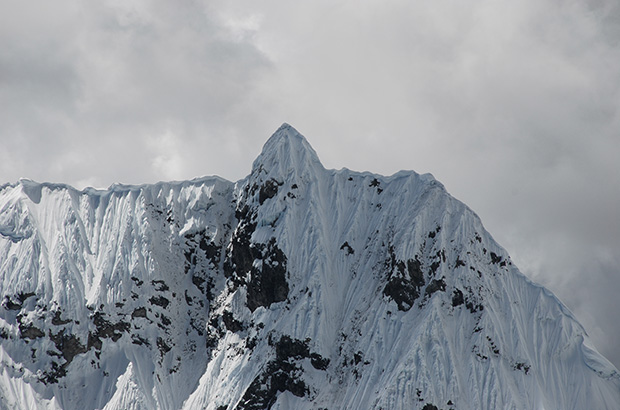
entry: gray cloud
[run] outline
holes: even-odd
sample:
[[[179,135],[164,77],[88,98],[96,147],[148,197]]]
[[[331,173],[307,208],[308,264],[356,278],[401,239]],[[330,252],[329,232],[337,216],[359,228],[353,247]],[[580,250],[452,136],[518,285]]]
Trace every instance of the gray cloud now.
[[[136,183],[157,179],[182,178],[194,171],[185,161],[186,155],[206,171],[217,172],[217,166],[210,166],[209,162],[222,163],[222,155],[209,150],[214,143],[234,157],[236,149],[229,139],[236,136],[229,125],[242,116],[251,122],[253,115],[244,104],[253,91],[256,81],[270,65],[268,59],[239,33],[232,33],[207,5],[196,2],[171,3],[160,1],[143,3],[110,2],[85,6],[80,2],[49,10],[49,14],[41,17],[28,10],[12,9],[0,16],[3,33],[0,42],[0,100],[4,109],[0,115],[3,126],[2,143],[7,146],[0,170],[7,180],[25,176],[38,179],[57,179],[79,184],[106,185],[117,180]]]
[[[620,6],[613,0],[581,2],[564,0],[482,1],[471,4],[442,0],[427,2],[362,0],[357,2],[319,0],[311,3],[233,1],[164,2],[40,3],[36,15],[17,3],[3,8],[0,23],[0,180],[11,181],[23,176],[41,180],[63,181],[82,187],[86,185],[106,186],[116,181],[134,183],[217,174],[233,180],[244,177],[267,137],[285,120],[307,135],[327,167],[346,167],[389,174],[404,168],[433,173],[453,195],[472,207],[525,273],[550,288],[576,313],[602,352],[620,367],[619,334],[614,302],[620,286],[620,165]]]

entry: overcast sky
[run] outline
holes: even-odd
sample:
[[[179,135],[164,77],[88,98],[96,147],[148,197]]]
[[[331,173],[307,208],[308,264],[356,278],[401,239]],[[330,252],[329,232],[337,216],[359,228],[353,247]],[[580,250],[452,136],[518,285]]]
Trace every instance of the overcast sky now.
[[[525,274],[554,291],[578,317],[601,352],[620,368],[620,26],[620,3],[616,0],[480,0],[469,2],[453,0],[259,1],[18,1],[0,0],[0,184],[24,177],[40,181],[66,182],[77,187],[106,187],[115,182],[134,184],[217,174],[232,181],[245,177],[266,139],[285,121],[307,137],[326,167],[366,170],[388,175],[404,168],[433,174],[456,197],[472,208]]]

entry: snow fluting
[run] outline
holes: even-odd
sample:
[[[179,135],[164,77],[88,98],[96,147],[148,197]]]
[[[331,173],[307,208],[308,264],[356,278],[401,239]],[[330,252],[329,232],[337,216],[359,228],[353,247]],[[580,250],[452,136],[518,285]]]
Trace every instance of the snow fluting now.
[[[235,183],[216,177],[138,186],[114,185],[106,190],[77,190],[69,186],[25,180],[0,187],[0,409],[198,409],[221,410],[266,409],[459,409],[620,409],[620,374],[591,344],[582,326],[553,294],[525,277],[483,226],[475,213],[450,195],[434,177],[404,170],[391,176],[324,168],[307,140],[286,123],[267,141],[249,176]]]

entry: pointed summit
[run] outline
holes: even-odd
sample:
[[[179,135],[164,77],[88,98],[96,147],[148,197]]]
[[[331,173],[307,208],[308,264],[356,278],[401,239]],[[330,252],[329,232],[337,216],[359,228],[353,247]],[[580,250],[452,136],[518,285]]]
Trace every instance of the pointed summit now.
[[[299,133],[295,128],[285,122],[273,134],[264,145],[261,153],[253,163],[252,174],[261,172],[265,172],[269,175],[278,175],[284,177],[292,173],[302,173],[304,169],[324,169],[316,153],[304,136]]]

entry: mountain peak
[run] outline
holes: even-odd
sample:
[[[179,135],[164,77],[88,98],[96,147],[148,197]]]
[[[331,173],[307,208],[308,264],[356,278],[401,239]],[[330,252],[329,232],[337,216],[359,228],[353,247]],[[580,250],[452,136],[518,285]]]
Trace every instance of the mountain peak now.
[[[284,123],[268,140],[249,177],[234,184],[215,178],[137,186],[116,185],[105,191],[65,192],[65,186],[25,181],[0,188],[0,408],[39,410],[124,409],[143,410],[329,408],[350,409],[536,409],[620,409],[620,373],[590,345],[584,330],[552,294],[526,279],[469,208],[448,194],[431,176],[405,172],[388,177],[364,172],[324,170],[309,142],[291,126]]]
[[[269,174],[277,174],[281,176],[285,176],[294,171],[299,172],[307,168],[316,168],[323,169],[317,154],[303,135],[299,133],[296,129],[287,123],[283,123],[273,134],[264,145],[261,153],[253,163],[252,174],[263,171]]]

